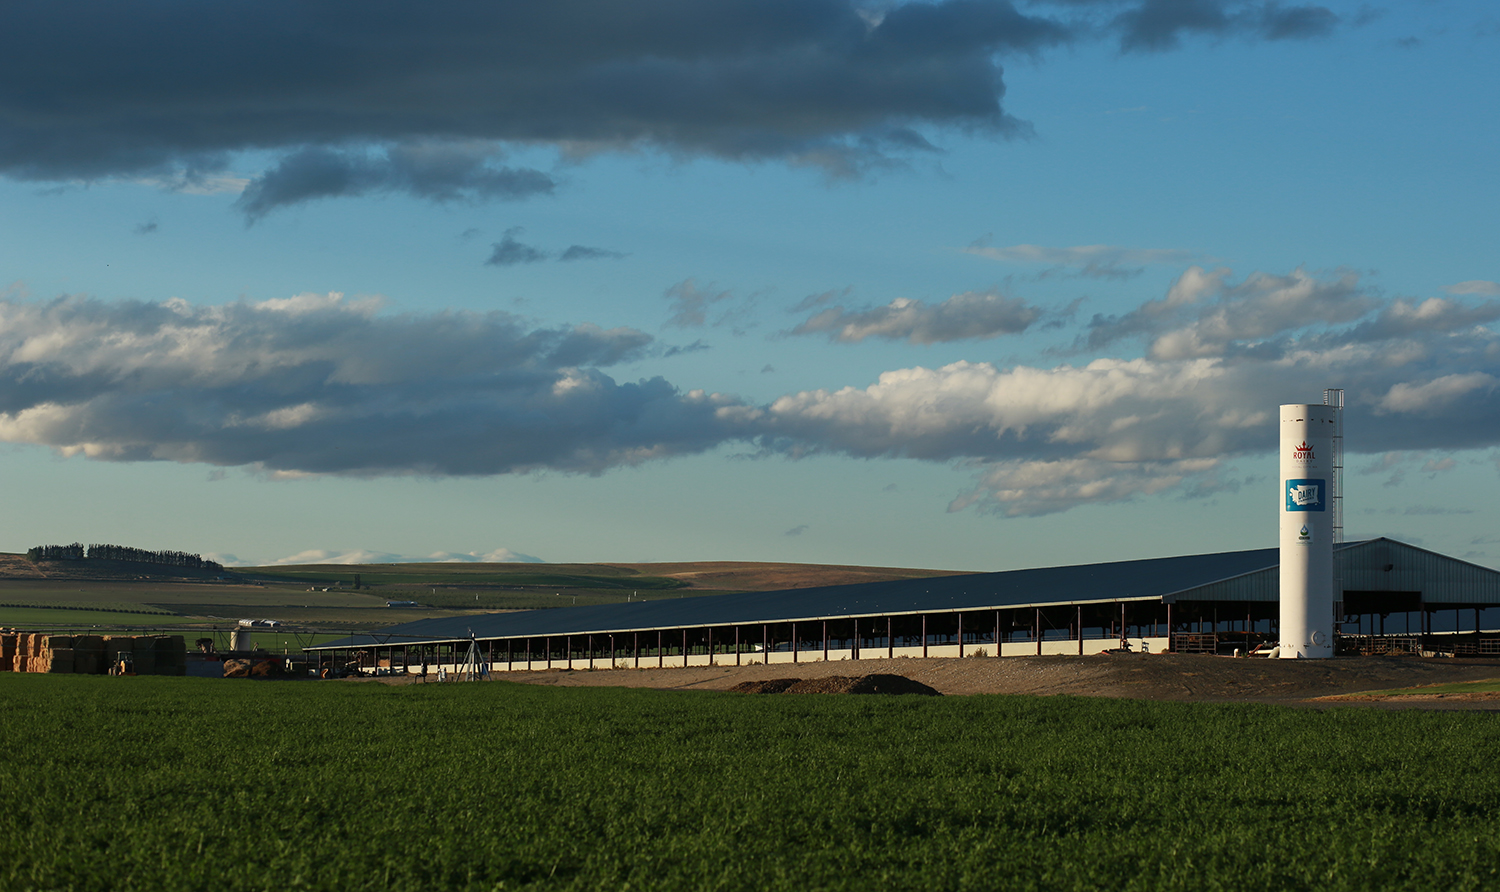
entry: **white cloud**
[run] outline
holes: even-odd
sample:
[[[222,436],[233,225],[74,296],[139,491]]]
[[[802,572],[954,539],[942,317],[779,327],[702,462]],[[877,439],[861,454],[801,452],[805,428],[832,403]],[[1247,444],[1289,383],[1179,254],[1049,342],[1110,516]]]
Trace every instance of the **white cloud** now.
[[[465,563],[473,562],[492,563],[543,563],[542,559],[534,556],[516,552],[506,548],[500,548],[485,552],[436,552],[425,557],[411,558],[403,558],[402,561]]]
[[[245,560],[234,554],[228,553],[206,553],[201,556],[206,560],[210,560],[218,563],[227,568],[252,566],[251,562]]]
[[[1170,491],[1198,496],[1218,492],[1223,459],[1270,448],[1276,404],[1318,397],[1323,387],[1343,386],[1349,403],[1350,453],[1450,451],[1500,446],[1500,335],[1483,323],[1500,305],[1449,298],[1383,300],[1366,292],[1352,275],[1254,274],[1236,285],[1226,271],[1192,268],[1164,294],[1121,319],[1093,322],[1091,333],[1114,326],[1132,329],[1154,346],[1145,358],[1103,357],[1049,367],[965,361],[888,370],[867,386],[804,390],[758,405],[730,396],[680,389],[659,378],[619,384],[598,367],[640,355],[650,338],[639,332],[588,325],[534,329],[505,314],[384,315],[376,302],[323,294],[199,309],[184,302],[106,304],[74,298],[40,304],[0,298],[0,441],[49,445],[62,454],[117,461],[161,460],[241,467],[277,480],[315,474],[487,475],[547,469],[590,473],[747,442],[761,455],[838,454],[861,458],[901,457],[954,464],[978,474],[975,488],[954,505],[1019,516]],[[471,552],[427,556],[434,560],[474,560]],[[1423,423],[1394,423],[1378,416],[1400,413]],[[916,332],[909,319],[884,330]],[[1179,334],[1181,350],[1159,346]],[[899,306],[919,315],[934,308]]]
[[[1379,404],[1379,408],[1386,412],[1429,413],[1440,410],[1477,391],[1493,392],[1497,381],[1494,376],[1481,372],[1447,375],[1418,384],[1402,382],[1393,385]]]
[[[367,550],[339,551],[321,550],[308,550],[273,561],[273,565],[334,564],[339,565],[443,562],[448,563],[506,563],[517,562],[540,563],[542,559],[501,548],[485,552],[437,552],[427,555],[409,555]]]
[[[978,487],[950,503],[949,512],[975,507],[982,512],[1000,514],[1007,517],[1034,516],[1060,512],[1084,505],[1125,501],[1176,487],[1189,477],[1201,475],[1216,468],[1219,461],[1211,458],[1160,462],[1117,463],[1085,459],[1003,462],[988,466],[979,476]]]
[[[835,306],[820,311],[793,329],[792,334],[826,333],[832,341],[858,343],[869,338],[900,340],[922,345],[969,339],[984,339],[1023,332],[1041,317],[1042,311],[1020,299],[991,292],[967,292],[930,306],[919,300],[899,297],[886,306],[856,310]]]
[[[1179,298],[1174,305],[1170,292],[1165,308],[1198,306],[1202,297],[1216,288],[1222,297],[1216,304],[1203,308],[1189,324],[1159,334],[1149,347],[1150,356],[1159,359],[1178,359],[1224,355],[1234,344],[1251,343],[1318,324],[1336,324],[1357,321],[1379,303],[1361,292],[1356,274],[1344,273],[1331,280],[1316,278],[1300,268],[1285,276],[1256,273],[1237,286],[1225,286],[1223,278],[1204,277],[1195,267],[1172,287],[1177,292],[1191,273],[1201,279],[1187,286],[1192,298]]]
[[[995,247],[980,243],[976,243],[964,249],[965,253],[1000,261],[1083,267],[1106,267],[1189,262],[1196,256],[1193,252],[1175,249],[1138,249],[1107,245],[1095,245],[1064,247],[1053,247],[1025,244],[1002,247]]]
[[[1451,294],[1472,294],[1496,296],[1500,296],[1500,282],[1496,282],[1484,280],[1469,280],[1448,286],[1444,290]]]
[[[505,312],[383,316],[379,298],[346,299],[337,293],[199,307],[180,301],[107,303],[74,297],[41,303],[0,299],[0,440],[50,446],[62,453],[117,460],[163,460],[250,467],[277,477],[311,474],[495,474],[545,468],[588,472],[713,447],[726,436],[714,410],[733,401],[704,393],[688,398],[660,378],[620,384],[598,368],[638,357],[653,339],[639,330],[589,325],[529,328]]]
[[[274,561],[270,565],[300,565],[323,564],[343,565],[356,564],[387,563],[400,556],[388,553],[363,550],[340,552],[317,549],[303,551]]]

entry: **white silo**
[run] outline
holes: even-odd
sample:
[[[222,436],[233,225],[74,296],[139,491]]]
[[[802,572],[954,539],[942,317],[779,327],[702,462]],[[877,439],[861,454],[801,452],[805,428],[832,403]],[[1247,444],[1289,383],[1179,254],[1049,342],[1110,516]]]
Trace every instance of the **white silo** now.
[[[1339,433],[1339,407],[1331,405],[1292,404],[1280,406],[1280,489],[1278,496],[1280,508],[1280,657],[1285,658],[1327,658],[1333,656],[1334,596],[1333,550],[1335,533],[1336,438]]]

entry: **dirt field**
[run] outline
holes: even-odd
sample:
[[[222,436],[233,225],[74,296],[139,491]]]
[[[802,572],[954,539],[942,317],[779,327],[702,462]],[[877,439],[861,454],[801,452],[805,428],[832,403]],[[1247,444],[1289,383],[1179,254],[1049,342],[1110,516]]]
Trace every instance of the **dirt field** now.
[[[1071,695],[1210,702],[1262,702],[1322,707],[1355,704],[1389,707],[1500,710],[1500,694],[1429,695],[1374,698],[1357,696],[1361,693],[1500,678],[1500,660],[1467,660],[1400,658],[1344,658],[1322,661],[1291,661],[1179,655],[866,660],[725,667],[623,670],[562,670],[498,673],[497,678],[528,683],[564,686],[625,686],[680,690],[727,690],[740,683],[792,677],[804,679],[884,673],[902,675],[948,695],[993,694]]]
[[[957,575],[976,571],[929,570],[923,569],[757,562],[680,562],[674,563],[618,564],[605,565],[631,569],[646,575],[677,579],[696,589],[735,591],[770,591],[887,581],[892,580]]]

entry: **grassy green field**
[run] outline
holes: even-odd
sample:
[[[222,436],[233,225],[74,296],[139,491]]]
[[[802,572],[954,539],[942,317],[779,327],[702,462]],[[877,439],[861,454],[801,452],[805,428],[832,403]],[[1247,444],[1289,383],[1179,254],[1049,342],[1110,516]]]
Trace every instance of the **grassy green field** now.
[[[1426,685],[1418,687],[1366,692],[1371,696],[1387,696],[1486,693],[1500,692],[1500,678],[1480,681],[1466,682],[1437,685]]]
[[[162,612],[134,610],[96,610],[85,608],[68,608],[14,607],[0,606],[0,627],[53,627],[64,625],[86,628],[98,625],[118,626],[123,625],[149,626],[154,628],[193,622],[192,618],[173,615]]]
[[[139,565],[97,567],[85,562],[42,562],[31,576],[0,577],[0,626],[56,628],[61,625],[137,626],[142,620],[130,615],[111,617],[104,613],[159,615],[158,623],[171,624],[247,619],[275,619],[289,625],[370,630],[425,617],[466,615],[476,612],[614,603],[635,599],[718,593],[689,590],[680,580],[643,574],[633,569],[600,565],[471,564],[449,563],[351,566],[339,565],[245,568],[233,571],[228,580],[153,578]],[[417,608],[387,609],[387,600],[418,602]],[[13,568],[31,569],[18,555],[0,555],[10,560]],[[356,573],[362,588],[352,589]]]
[[[389,687],[380,684],[10,675],[0,683],[0,888],[145,890],[884,889],[1479,890],[1500,884],[1500,719],[1486,714],[1332,710],[1021,697],[925,698],[743,695],[486,684]]]

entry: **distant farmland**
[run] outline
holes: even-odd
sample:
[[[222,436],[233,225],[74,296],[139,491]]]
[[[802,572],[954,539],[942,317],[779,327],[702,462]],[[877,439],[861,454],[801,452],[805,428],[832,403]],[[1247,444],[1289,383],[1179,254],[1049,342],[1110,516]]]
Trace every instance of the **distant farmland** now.
[[[1489,714],[1203,705],[1071,698],[778,696],[529,687],[502,683],[392,686],[354,682],[239,682],[190,679],[8,676],[0,685],[0,889],[573,889],[754,890],[865,889],[1485,889],[1500,881],[1500,766],[1493,757],[1500,720]]]
[[[238,568],[223,572],[178,571],[154,565],[109,561],[28,561],[23,555],[0,555],[0,626],[61,629],[116,628],[138,630],[185,626],[224,631],[242,618],[276,619],[289,630],[339,632],[370,630],[425,617],[613,603],[629,600],[682,597],[939,575],[946,571],[804,565],[709,562],[646,565],[509,563],[505,564],[444,563],[361,565],[308,565]],[[418,607],[387,608],[386,601],[415,601]]]

